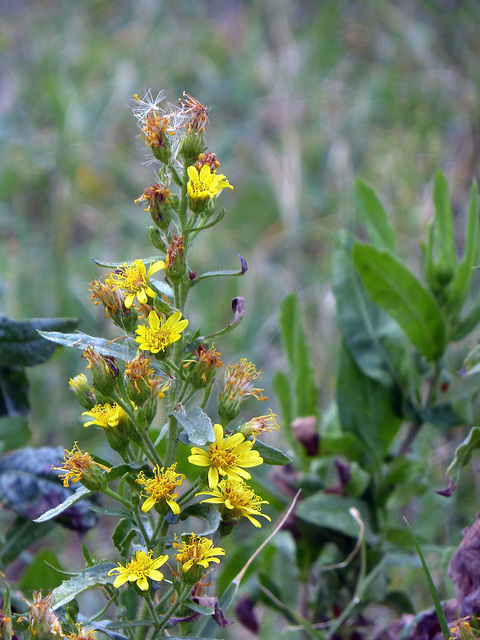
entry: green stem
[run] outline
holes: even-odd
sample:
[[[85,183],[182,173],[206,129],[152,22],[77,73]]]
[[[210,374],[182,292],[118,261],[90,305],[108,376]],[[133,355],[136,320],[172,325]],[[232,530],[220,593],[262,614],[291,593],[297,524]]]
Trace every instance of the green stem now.
[[[125,506],[130,510],[133,510],[133,506],[131,502],[125,499],[118,494],[112,490],[107,486],[102,489],[102,493],[121,503]]]
[[[154,531],[153,531],[151,540],[153,544],[157,538],[164,538],[167,532],[169,525],[165,517],[159,517],[156,524]],[[164,542],[159,542],[155,547],[155,551],[157,556],[163,554]]]
[[[179,497],[176,501],[179,506],[183,505],[187,502],[194,496],[198,489],[199,488],[200,480],[197,478],[193,483],[189,489]]]
[[[147,434],[144,428],[141,427],[137,430],[142,440],[143,445],[147,450],[151,457],[150,460],[160,467],[164,466],[163,465],[162,461],[153,443],[150,438]]]
[[[170,587],[170,588],[164,595],[157,604],[156,607],[157,612],[159,612],[161,608],[165,605],[165,603],[169,601],[175,592],[175,590],[173,586]]]
[[[160,627],[159,631],[163,630],[170,619],[185,601],[191,591],[192,586],[187,584],[183,588],[178,596],[176,601],[164,615],[160,621]],[[156,633],[152,638],[152,640],[156,637]]]
[[[202,401],[200,405],[200,408],[203,409],[207,403],[211,393],[212,387],[212,385],[209,385],[205,390],[204,395]]]
[[[139,510],[138,505],[136,505],[134,511],[136,523],[137,524],[144,539],[146,547],[149,548],[150,546],[150,539],[145,528],[143,523],[141,514]]]
[[[165,457],[165,465],[167,468],[173,464],[175,460],[176,455],[177,435],[177,422],[175,417],[171,415],[169,418],[168,436],[167,443],[167,447]]]

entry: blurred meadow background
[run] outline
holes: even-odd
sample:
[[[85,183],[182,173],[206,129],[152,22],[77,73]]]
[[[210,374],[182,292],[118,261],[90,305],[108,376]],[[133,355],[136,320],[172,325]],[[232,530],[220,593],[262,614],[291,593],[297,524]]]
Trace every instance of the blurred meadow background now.
[[[88,282],[104,273],[91,259],[120,262],[153,254],[146,231],[151,219],[134,201],[153,180],[153,168],[144,164],[146,150],[131,112],[132,94],[165,89],[172,103],[186,91],[211,108],[206,140],[235,190],[221,196],[228,215],[214,231],[199,238],[192,267],[200,271],[238,268],[237,253],[247,260],[249,269],[244,278],[208,281],[194,291],[189,318],[209,334],[231,321],[230,298],[239,295],[246,297],[246,315],[239,329],[217,343],[225,363],[246,356],[262,370],[265,389],[274,410],[278,407],[270,385],[274,370],[285,366],[278,325],[278,308],[286,293],[295,290],[299,293],[321,393],[320,410],[326,412],[334,391],[337,351],[334,299],[331,290],[331,256],[339,227],[356,228],[354,181],[358,175],[375,187],[399,234],[399,252],[419,274],[419,238],[426,239],[428,222],[433,214],[431,193],[436,169],[444,170],[450,185],[455,215],[463,215],[472,178],[480,179],[480,4],[475,0],[306,0],[175,0],[82,0],[0,0],[0,279],[0,311],[15,320],[52,316],[81,318],[80,331],[102,336],[107,328],[102,309],[91,304]],[[85,448],[98,436],[83,429],[78,406],[68,388],[68,379],[86,367],[80,353],[60,349],[46,364],[29,369],[32,445],[69,445],[77,438]],[[471,507],[455,517],[454,545],[477,511]],[[428,460],[442,477],[451,449]],[[461,496],[442,508],[458,511]],[[435,522],[425,525],[425,533],[435,532]],[[428,457],[428,430],[422,445]]]

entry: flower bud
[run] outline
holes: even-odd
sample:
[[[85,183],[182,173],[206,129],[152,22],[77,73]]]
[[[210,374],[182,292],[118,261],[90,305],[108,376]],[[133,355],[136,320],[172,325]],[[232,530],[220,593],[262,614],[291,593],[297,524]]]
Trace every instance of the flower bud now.
[[[59,620],[53,611],[51,606],[52,594],[48,594],[45,598],[42,598],[42,591],[33,592],[34,603],[30,605],[29,614],[29,630],[36,640],[59,640],[62,636],[62,632]]]
[[[240,410],[241,403],[249,396],[255,396],[260,402],[268,399],[262,395],[263,389],[253,387],[254,380],[262,378],[254,365],[244,358],[230,367],[226,367],[225,374],[225,383],[223,391],[219,394],[218,411],[223,427],[232,420],[236,418]]]
[[[205,146],[202,132],[197,133],[191,132],[187,132],[181,144],[179,153],[187,166],[193,165],[198,158],[198,155],[204,151]]]
[[[113,358],[106,357],[95,351],[93,347],[87,347],[84,351],[83,355],[89,362],[87,368],[91,369],[94,388],[107,397],[116,389],[116,377],[118,376],[119,370],[115,364]]]
[[[74,393],[80,405],[89,411],[96,403],[96,400],[91,388],[91,386],[86,376],[82,373],[70,379],[69,384],[71,389]]]
[[[124,376],[125,380],[126,390],[129,398],[138,406],[142,406],[150,394],[149,378],[154,371],[150,365],[150,358],[141,352],[133,360],[126,363],[125,372]]]
[[[0,612],[0,640],[11,640],[14,634],[12,626],[12,621],[11,617],[4,612]]]
[[[147,205],[145,211],[149,211],[153,221],[158,227],[164,231],[167,231],[170,223],[172,210],[171,203],[172,194],[168,188],[164,187],[159,183],[155,183],[155,184],[145,189],[141,197],[134,202],[146,201]]]
[[[223,366],[223,362],[220,358],[220,354],[213,345],[208,349],[201,343],[193,352],[194,359],[185,362],[183,366],[188,369],[187,374],[188,382],[196,389],[205,388],[213,383],[217,369]]]
[[[174,235],[171,243],[167,251],[165,273],[169,280],[173,282],[180,282],[183,280],[185,272],[184,247],[183,240],[184,242],[184,236],[178,236]]]

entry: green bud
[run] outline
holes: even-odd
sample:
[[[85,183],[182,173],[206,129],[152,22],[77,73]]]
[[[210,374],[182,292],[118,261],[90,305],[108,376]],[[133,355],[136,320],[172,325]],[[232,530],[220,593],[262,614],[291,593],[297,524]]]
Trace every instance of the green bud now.
[[[70,379],[69,384],[71,389],[74,393],[80,405],[88,410],[95,406],[96,402],[95,396],[92,392],[91,385],[88,381],[87,377],[82,373]]]

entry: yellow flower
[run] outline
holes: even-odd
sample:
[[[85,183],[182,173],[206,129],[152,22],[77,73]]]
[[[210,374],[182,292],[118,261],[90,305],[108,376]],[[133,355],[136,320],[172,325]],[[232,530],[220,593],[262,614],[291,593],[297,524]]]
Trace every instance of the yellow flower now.
[[[212,497],[201,501],[202,502],[223,505],[222,514],[223,519],[239,518],[246,517],[257,528],[262,527],[255,516],[261,516],[270,521],[270,516],[261,513],[261,504],[268,504],[268,501],[263,500],[258,496],[254,492],[243,480],[233,480],[228,478],[219,482],[216,489],[203,491],[196,495],[204,494]]]
[[[213,542],[206,537],[198,536],[192,533],[188,542],[183,541],[181,542],[174,542],[172,546],[179,550],[176,556],[176,560],[181,563],[183,572],[187,572],[193,567],[200,566],[207,570],[210,563],[214,562],[219,565],[220,561],[216,556],[226,554],[223,548],[213,546]]]
[[[152,310],[149,314],[148,318],[149,326],[143,325],[139,326],[136,330],[138,335],[135,340],[139,343],[139,349],[148,351],[155,353],[166,350],[168,346],[181,338],[181,334],[188,324],[188,319],[182,319],[181,313],[178,310],[165,321],[159,317],[156,311]]]
[[[193,166],[189,166],[187,169],[189,180],[187,184],[188,195],[194,200],[217,196],[220,191],[225,188],[233,189],[224,175],[220,174],[212,173],[210,165],[206,163],[199,171]]]
[[[172,492],[176,487],[180,486],[185,478],[185,475],[176,472],[176,463],[166,469],[157,466],[153,468],[154,478],[146,478],[144,473],[140,472],[136,482],[144,486],[145,490],[149,497],[145,501],[142,506],[142,511],[147,512],[158,502],[165,501],[175,515],[180,514],[180,508],[175,501],[177,494]],[[143,493],[141,497],[145,497]]]
[[[148,555],[144,550],[139,550],[131,561],[127,563],[125,567],[118,563],[119,566],[109,571],[108,576],[113,575],[116,571],[118,575],[112,585],[117,588],[128,582],[136,582],[139,588],[143,591],[147,591],[149,587],[148,578],[157,581],[163,580],[164,575],[157,569],[167,562],[169,556],[163,555],[153,559],[153,551],[149,550]]]
[[[240,433],[224,437],[223,429],[220,424],[214,425],[215,441],[210,446],[208,452],[194,446],[191,450],[191,454],[188,458],[189,463],[199,466],[209,467],[208,474],[208,481],[210,489],[215,489],[219,482],[219,475],[226,476],[240,482],[241,478],[250,479],[252,475],[243,468],[255,467],[263,463],[263,458],[259,455],[258,451],[252,450],[253,443],[249,441]]]
[[[71,640],[95,640],[96,636],[96,631],[93,629],[87,630],[84,626],[79,623],[76,624],[77,630],[75,633],[69,634],[65,636]]]
[[[83,412],[82,415],[89,416],[93,418],[91,421],[85,423],[84,426],[97,425],[102,427],[105,429],[117,427],[122,420],[126,417],[124,410],[116,403],[112,404],[106,403],[101,405],[96,405],[89,411]]]
[[[148,272],[143,261],[139,259],[129,264],[125,263],[109,276],[105,278],[106,283],[114,289],[119,288],[124,289],[127,293],[124,304],[127,309],[131,307],[136,297],[140,304],[144,305],[148,303],[148,296],[154,298],[156,294],[149,284],[149,280],[152,275],[165,267],[164,261],[158,261],[150,264]]]
[[[73,484],[85,478],[93,481],[102,479],[93,465],[108,472],[111,470],[107,467],[94,461],[88,452],[83,451],[79,449],[76,441],[71,451],[64,449],[64,463],[62,467],[51,467],[53,469],[66,472],[58,476],[63,479],[63,486],[69,487],[69,479]]]

